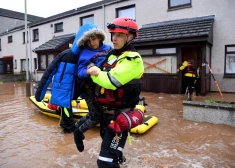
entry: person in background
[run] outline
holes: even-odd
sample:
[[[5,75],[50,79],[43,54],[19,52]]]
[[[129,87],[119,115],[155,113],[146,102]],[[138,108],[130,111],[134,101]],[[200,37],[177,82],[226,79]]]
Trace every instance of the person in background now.
[[[185,93],[187,87],[190,86],[194,86],[195,88],[197,74],[195,69],[191,62],[188,62],[188,59],[185,55],[183,58],[183,62],[179,69],[177,69],[177,72],[182,71],[182,83],[183,93]]]
[[[64,133],[69,133],[73,132],[76,127],[73,121],[73,114],[71,104],[71,99],[76,99],[82,94],[84,82],[87,75],[82,72],[87,71],[86,70],[91,58],[93,57],[97,58],[94,63],[95,65],[99,65],[97,59],[104,60],[106,57],[102,58],[102,54],[106,55],[111,48],[109,45],[102,44],[105,39],[105,35],[103,31],[99,29],[96,25],[92,24],[85,24],[81,26],[77,33],[71,49],[68,49],[60,53],[51,63],[45,71],[40,82],[35,95],[36,100],[41,101],[44,97],[48,86],[52,81],[51,96],[50,104],[58,106],[61,112],[62,118],[60,125],[63,129]]]
[[[120,115],[127,114],[127,112],[133,110],[138,103],[141,89],[142,76],[144,72],[144,68],[143,61],[140,55],[131,44],[131,42],[138,34],[138,27],[135,21],[126,17],[121,17],[114,19],[111,23],[107,25],[108,30],[111,34],[111,40],[113,44],[113,50],[109,52],[108,56],[100,68],[96,66],[90,67],[87,71],[95,85],[93,89],[94,91],[95,101],[92,108],[101,114],[100,120],[95,121],[92,123],[96,124],[100,122],[100,132],[102,139],[101,150],[97,162],[99,168],[109,168],[120,167],[119,163],[122,158],[122,152],[125,145],[129,130],[128,128],[120,127],[121,132],[117,135],[114,127],[110,127],[110,123],[120,117]],[[83,142],[84,137],[83,130],[77,128],[74,132],[74,141],[79,151],[83,151],[84,147]],[[125,117],[121,119],[126,119]]]

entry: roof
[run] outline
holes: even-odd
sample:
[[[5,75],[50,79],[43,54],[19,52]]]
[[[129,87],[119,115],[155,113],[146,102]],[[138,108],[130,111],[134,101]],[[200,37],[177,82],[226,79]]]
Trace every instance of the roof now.
[[[209,15],[211,16],[205,16],[201,17],[191,18],[161,22],[148,24],[142,26],[139,31],[139,36],[133,41],[134,43],[151,41],[155,41],[166,40],[183,38],[190,37],[209,36],[212,29],[213,24],[215,16],[213,15]]]
[[[75,38],[75,34],[76,35],[74,32],[73,34],[69,34],[55,37],[52,39],[46,42],[33,50],[35,52],[37,52],[47,50],[55,50],[62,46],[64,44],[68,42],[74,38]]]
[[[107,5],[116,3],[125,1],[129,1],[127,0],[100,0],[100,1],[90,4],[77,8],[75,7],[74,9],[61,13],[45,18],[41,19],[31,23],[28,23],[28,26],[31,27],[37,26],[43,24],[58,20],[64,18],[68,17],[82,13],[84,13],[88,11],[96,9],[101,8],[104,6],[102,5]],[[7,34],[11,32],[19,30],[24,29],[24,25],[20,26],[19,26],[12,29],[8,30],[8,32],[4,32],[0,34],[0,36],[3,35]]]
[[[26,19],[25,18],[25,13],[18,12],[14,11],[1,8],[0,9],[0,16],[11,18],[22,20]],[[27,19],[29,22],[33,22],[43,19],[43,17],[40,17],[32,15],[27,14]]]

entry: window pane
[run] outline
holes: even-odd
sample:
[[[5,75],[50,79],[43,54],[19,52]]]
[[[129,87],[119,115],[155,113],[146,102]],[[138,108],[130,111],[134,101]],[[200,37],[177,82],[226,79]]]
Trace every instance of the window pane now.
[[[180,6],[181,5],[190,4],[190,0],[170,0],[170,7]]]
[[[53,54],[49,54],[48,57],[48,67],[49,65],[53,60],[54,58],[54,55]]]
[[[40,58],[40,65],[41,69],[46,69],[46,55],[41,55]]]
[[[144,50],[138,50],[139,54],[142,55],[152,55],[153,54],[153,50],[151,49],[148,49]]]
[[[63,23],[57,23],[59,24],[55,24],[55,32],[60,31],[64,30],[63,29]]]
[[[9,43],[12,42],[12,36],[8,36],[8,41]]]
[[[235,52],[235,46],[233,47],[227,47],[227,52]]]
[[[39,36],[38,29],[34,29],[36,30],[33,30],[33,38],[34,40],[38,40],[39,38]]]
[[[91,23],[94,24],[94,16],[89,16],[91,17],[86,17],[82,18],[82,25],[87,23]]]
[[[123,16],[129,17],[130,18],[134,20],[136,19],[135,16],[135,7],[130,7],[132,8],[123,9],[119,9],[118,12],[118,17]]]
[[[23,43],[25,43],[25,32],[23,32]]]
[[[4,68],[3,61],[0,61],[0,73],[3,73],[4,72]]]
[[[171,54],[176,53],[176,48],[164,48],[160,49],[156,49],[156,54],[169,54],[170,53]]]
[[[21,60],[21,71],[26,71],[26,60],[24,59],[25,60]]]
[[[150,56],[148,57],[143,57],[144,65],[145,69],[144,73],[165,73],[169,74],[176,73],[177,67],[177,65],[176,60],[177,62],[176,56],[156,56],[154,57]]]
[[[235,73],[235,54],[227,54],[226,57],[226,72],[224,73]]]
[[[15,58],[15,61],[14,68],[17,69],[17,60]]]

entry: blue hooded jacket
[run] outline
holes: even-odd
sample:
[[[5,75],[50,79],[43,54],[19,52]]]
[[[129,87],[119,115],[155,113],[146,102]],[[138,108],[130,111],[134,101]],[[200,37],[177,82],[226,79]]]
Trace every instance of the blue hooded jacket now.
[[[68,49],[62,52],[57,56],[55,58],[48,67],[45,71],[38,86],[37,90],[35,94],[35,97],[37,101],[41,101],[44,97],[47,90],[47,88],[52,81],[51,96],[52,94],[51,98],[50,103],[56,105],[63,107],[70,108],[71,108],[71,100],[76,97],[74,97],[75,82],[75,78],[77,75],[78,59],[81,51],[80,48],[86,48],[85,43],[79,47],[78,46],[78,41],[82,42],[81,39],[83,39],[84,33],[89,32],[89,31],[95,29],[93,28],[98,28],[96,25],[92,24],[86,24],[81,27],[80,28],[77,33],[71,49]],[[99,50],[95,52],[99,52],[101,50]]]

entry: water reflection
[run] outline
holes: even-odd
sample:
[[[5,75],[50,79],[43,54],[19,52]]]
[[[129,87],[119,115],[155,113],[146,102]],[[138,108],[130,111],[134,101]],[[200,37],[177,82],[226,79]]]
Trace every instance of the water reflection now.
[[[121,167],[134,168],[177,167],[182,168],[195,167],[193,168],[208,167],[235,167],[235,128],[224,125],[215,125],[207,123],[198,123],[187,121],[182,119],[182,105],[183,95],[173,95],[160,93],[156,94],[152,93],[142,93],[146,98],[148,115],[156,115],[159,119],[159,123],[143,135],[138,135],[132,134],[132,146],[127,143],[124,152],[128,162]],[[39,168],[44,167],[49,168],[53,167],[60,168],[65,167],[96,168],[96,160],[99,153],[101,139],[99,136],[99,128],[93,128],[86,133],[85,148],[84,153],[79,153],[74,144],[72,134],[62,134],[58,124],[58,120],[51,118],[40,113],[38,109],[25,97],[25,83],[5,83],[0,85],[0,167],[6,168],[31,167]],[[206,97],[195,97],[195,100],[203,100],[213,98],[220,99],[219,93],[211,93]],[[229,101],[235,101],[235,96],[230,94],[224,94],[225,99]]]

